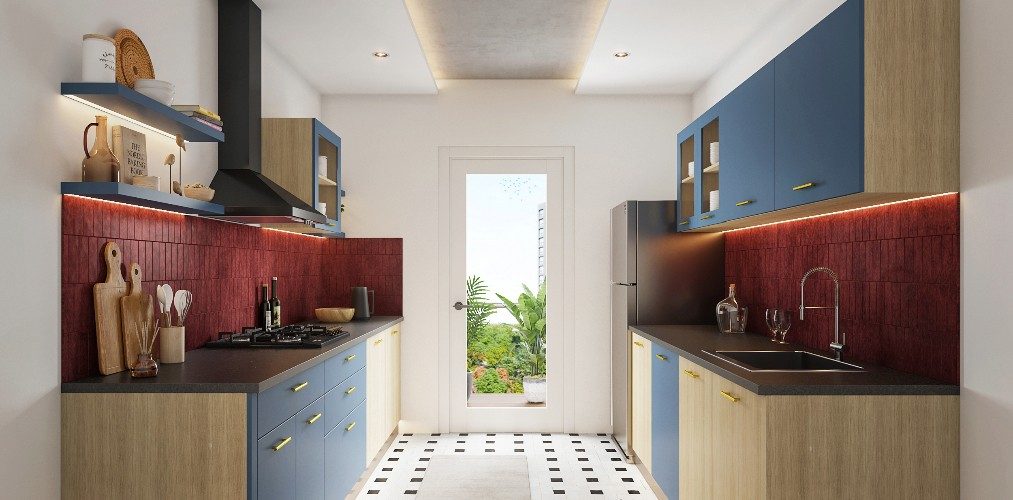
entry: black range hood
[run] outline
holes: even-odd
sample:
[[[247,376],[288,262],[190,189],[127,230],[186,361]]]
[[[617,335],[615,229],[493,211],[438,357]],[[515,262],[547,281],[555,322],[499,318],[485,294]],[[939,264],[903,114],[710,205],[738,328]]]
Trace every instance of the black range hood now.
[[[245,223],[256,224],[327,223],[327,218],[310,205],[261,174],[261,10],[252,0],[219,0],[218,22],[219,102],[220,114],[228,119],[229,130],[225,142],[218,145],[219,169],[211,183],[215,195],[212,201],[225,206],[225,214],[216,218]]]

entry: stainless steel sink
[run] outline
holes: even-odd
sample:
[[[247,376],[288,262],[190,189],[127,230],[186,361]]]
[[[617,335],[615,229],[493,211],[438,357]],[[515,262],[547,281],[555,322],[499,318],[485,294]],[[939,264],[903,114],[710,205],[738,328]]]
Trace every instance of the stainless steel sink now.
[[[706,353],[734,364],[750,371],[834,372],[839,371],[864,371],[860,366],[835,360],[831,358],[803,351],[703,351]]]

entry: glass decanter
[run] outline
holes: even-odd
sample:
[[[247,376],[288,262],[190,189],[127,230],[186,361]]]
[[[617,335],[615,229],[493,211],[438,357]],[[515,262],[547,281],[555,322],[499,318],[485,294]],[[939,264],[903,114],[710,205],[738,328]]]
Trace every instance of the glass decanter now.
[[[717,322],[719,330],[723,333],[743,333],[745,330],[748,312],[748,308],[740,305],[736,297],[736,287],[734,283],[729,286],[729,296],[717,304],[716,309]]]

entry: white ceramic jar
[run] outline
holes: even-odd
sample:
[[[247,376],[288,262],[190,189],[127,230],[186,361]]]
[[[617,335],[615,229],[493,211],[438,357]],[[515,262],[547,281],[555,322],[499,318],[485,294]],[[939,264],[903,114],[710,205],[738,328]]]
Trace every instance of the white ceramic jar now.
[[[91,82],[114,83],[116,79],[116,52],[114,38],[98,34],[87,34],[83,36],[82,59],[82,82]]]

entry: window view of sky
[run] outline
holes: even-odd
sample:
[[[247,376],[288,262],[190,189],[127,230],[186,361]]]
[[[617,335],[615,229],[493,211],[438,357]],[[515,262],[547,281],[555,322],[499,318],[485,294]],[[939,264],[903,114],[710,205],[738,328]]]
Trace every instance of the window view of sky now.
[[[466,182],[466,267],[468,276],[477,275],[483,279],[491,291],[488,300],[498,302],[497,297],[492,293],[500,293],[514,301],[521,292],[523,283],[536,292],[538,285],[538,206],[545,203],[547,195],[546,176],[541,174],[468,174]],[[489,320],[494,323],[514,323],[512,315],[500,308]]]

